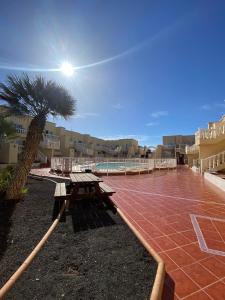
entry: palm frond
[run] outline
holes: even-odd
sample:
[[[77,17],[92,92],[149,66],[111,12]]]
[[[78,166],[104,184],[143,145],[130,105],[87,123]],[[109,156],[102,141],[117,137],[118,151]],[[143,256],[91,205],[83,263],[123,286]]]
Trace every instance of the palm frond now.
[[[24,74],[20,77],[13,75],[8,75],[6,83],[0,83],[0,99],[1,99],[8,103],[9,108],[12,113],[16,114],[25,115],[29,115],[33,117],[39,114],[46,114],[60,115],[65,118],[74,114],[75,110],[75,105],[76,101],[69,93],[65,88],[52,81],[46,81],[42,76],[38,76],[31,80],[27,74]]]

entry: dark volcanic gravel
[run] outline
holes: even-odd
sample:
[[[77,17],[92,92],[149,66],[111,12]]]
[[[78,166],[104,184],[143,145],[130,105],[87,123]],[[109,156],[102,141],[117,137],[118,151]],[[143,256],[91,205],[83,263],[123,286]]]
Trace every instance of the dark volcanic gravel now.
[[[44,247],[27,270],[9,293],[5,299],[86,299],[95,299],[99,300],[112,299],[148,299],[153,283],[157,266],[155,262],[140,244],[120,217],[98,206],[97,201],[83,201],[67,217],[67,222],[59,224]],[[12,222],[5,221],[5,227],[0,223],[1,250],[0,255],[0,286],[6,281],[25,259],[50,226],[54,199],[53,197],[55,186],[53,182],[29,179],[28,184],[29,191],[23,202],[17,204],[12,216]],[[2,246],[4,241],[2,241],[7,235],[7,245]],[[6,231],[11,224],[8,236]],[[0,206],[1,210],[5,209]]]

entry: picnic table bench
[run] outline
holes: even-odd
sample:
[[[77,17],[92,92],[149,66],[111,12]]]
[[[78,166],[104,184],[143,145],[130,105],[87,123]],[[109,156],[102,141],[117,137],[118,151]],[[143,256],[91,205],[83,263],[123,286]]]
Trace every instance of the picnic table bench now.
[[[116,209],[114,204],[108,196],[112,196],[115,191],[110,187],[104,183],[102,179],[98,177],[91,173],[78,173],[74,174],[70,174],[70,183],[67,187],[65,183],[57,183],[56,186],[54,195],[55,201],[53,212],[53,219],[56,218],[63,204],[66,199],[68,200],[68,209],[75,205],[76,201],[81,200],[85,198],[97,197],[105,203],[108,208],[112,209],[115,213]],[[66,216],[65,211],[60,221],[66,221]]]
[[[103,182],[99,182],[99,186],[101,191],[103,194],[108,194],[106,195],[110,196],[114,193],[116,192],[110,188],[112,187],[110,187],[104,183]]]
[[[66,191],[66,187],[65,183],[56,183],[56,186],[54,195],[55,199],[57,197],[63,198],[61,197],[66,198],[67,194]]]
[[[68,199],[69,196],[66,191],[66,184],[64,183],[56,183],[55,191],[54,195],[55,203],[54,201],[53,216],[53,220],[55,220],[56,219],[61,208],[65,200]],[[60,220],[61,222],[66,221],[66,218],[65,209],[64,212]]]

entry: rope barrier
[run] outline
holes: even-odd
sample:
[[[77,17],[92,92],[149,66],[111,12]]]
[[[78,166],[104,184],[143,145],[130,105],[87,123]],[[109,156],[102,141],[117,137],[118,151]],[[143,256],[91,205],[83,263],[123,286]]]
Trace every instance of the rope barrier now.
[[[46,242],[56,227],[65,209],[67,202],[67,200],[65,200],[57,217],[41,240],[36,246],[30,254],[22,264],[17,270],[9,279],[0,290],[0,299],[4,299],[2,298],[9,292],[16,282],[22,275],[23,273],[28,267],[39,252]]]

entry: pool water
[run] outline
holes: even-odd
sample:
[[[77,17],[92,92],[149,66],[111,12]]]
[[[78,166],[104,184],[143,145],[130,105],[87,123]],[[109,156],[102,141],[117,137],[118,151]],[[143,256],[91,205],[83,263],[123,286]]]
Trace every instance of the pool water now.
[[[95,166],[97,170],[105,169],[112,170],[124,170],[126,168],[136,168],[141,166],[143,165],[139,163],[129,162],[108,162],[109,163],[105,162],[101,163],[97,163]]]

